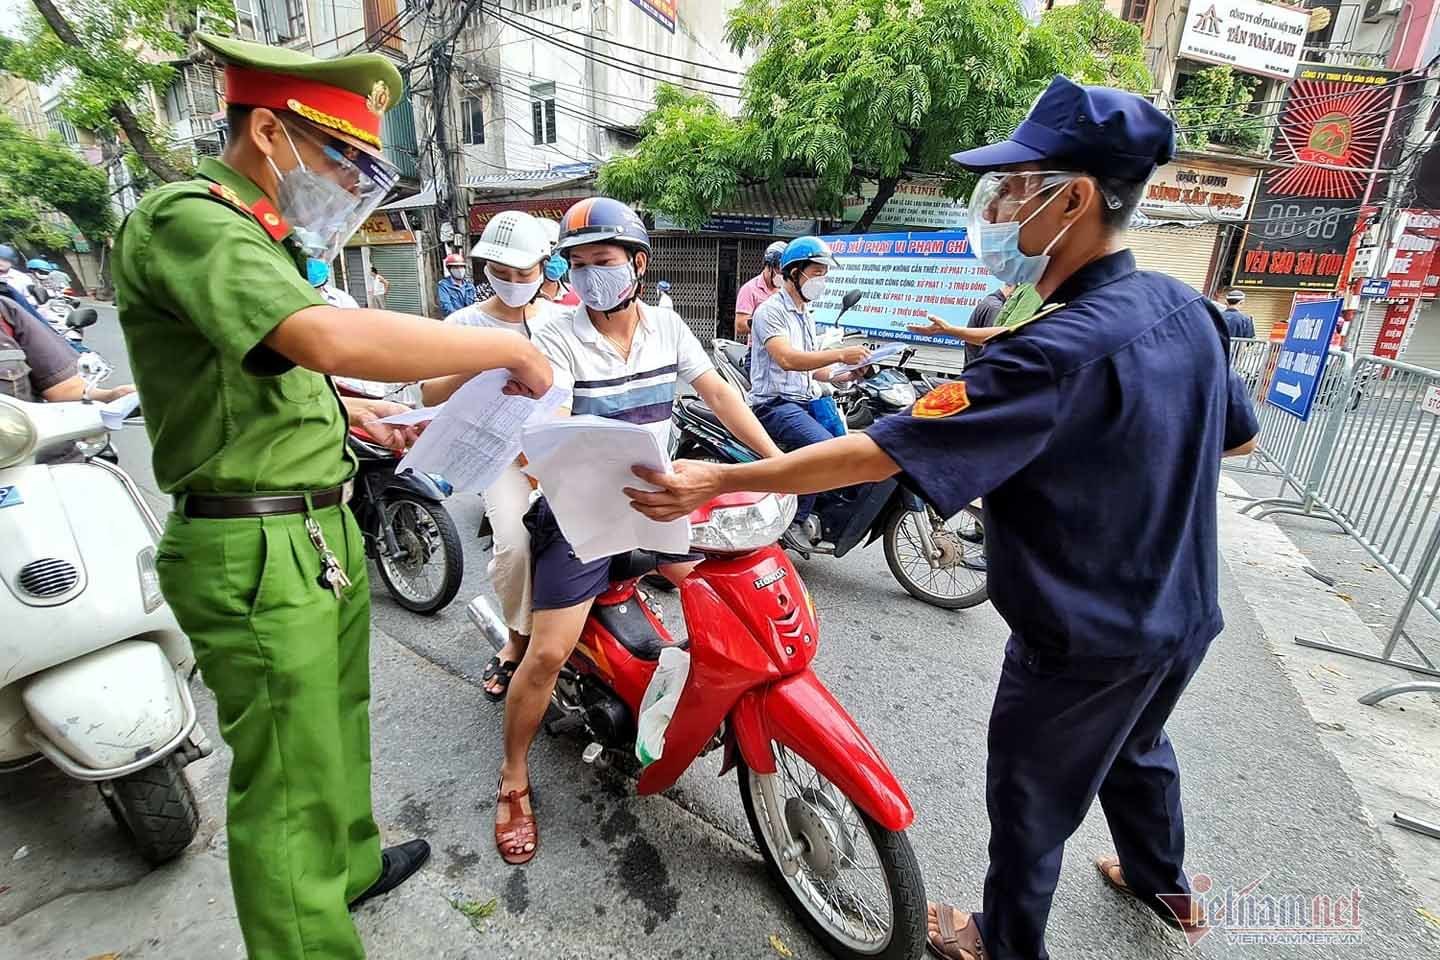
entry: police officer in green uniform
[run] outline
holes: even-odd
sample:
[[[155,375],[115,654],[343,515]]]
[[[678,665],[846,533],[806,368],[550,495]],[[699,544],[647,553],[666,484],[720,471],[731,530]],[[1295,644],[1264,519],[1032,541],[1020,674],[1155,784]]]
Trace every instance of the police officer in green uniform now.
[[[113,261],[120,318],[147,416],[157,482],[176,499],[159,550],[160,581],[217,701],[221,734],[233,750],[227,820],[231,879],[240,923],[251,960],[360,958],[365,954],[346,907],[395,888],[429,857],[423,839],[382,850],[371,808],[369,702],[369,596],[362,536],[345,504],[355,466],[345,450],[346,425],[362,425],[384,442],[402,446],[408,437],[376,421],[397,405],[339,399],[326,374],[395,382],[508,368],[517,390],[538,394],[550,386],[550,366],[525,338],[507,332],[456,327],[379,310],[331,308],[305,278],[307,256],[329,261],[392,187],[396,176],[381,154],[380,117],[403,90],[399,73],[384,56],[368,54],[324,61],[291,51],[202,35],[197,38],[226,64],[228,143],[222,159],[203,160],[194,181],[168,184],[147,194],[119,231]]]

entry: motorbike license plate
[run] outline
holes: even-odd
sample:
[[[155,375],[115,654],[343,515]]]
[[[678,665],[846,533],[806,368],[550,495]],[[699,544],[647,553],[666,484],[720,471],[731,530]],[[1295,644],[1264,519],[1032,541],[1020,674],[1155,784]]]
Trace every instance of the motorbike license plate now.
[[[13,485],[7,486],[0,486],[0,508],[10,507],[22,504],[24,502],[18,487]]]

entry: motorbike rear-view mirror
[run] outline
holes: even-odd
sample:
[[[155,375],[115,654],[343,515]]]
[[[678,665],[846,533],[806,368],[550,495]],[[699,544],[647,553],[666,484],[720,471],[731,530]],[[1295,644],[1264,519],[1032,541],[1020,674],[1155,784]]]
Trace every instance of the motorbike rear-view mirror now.
[[[82,329],[95,324],[99,318],[96,310],[92,308],[81,308],[71,312],[66,319],[66,325],[72,329]]]
[[[847,311],[856,305],[863,296],[863,292],[858,289],[852,289],[845,294],[842,299],[842,309]]]

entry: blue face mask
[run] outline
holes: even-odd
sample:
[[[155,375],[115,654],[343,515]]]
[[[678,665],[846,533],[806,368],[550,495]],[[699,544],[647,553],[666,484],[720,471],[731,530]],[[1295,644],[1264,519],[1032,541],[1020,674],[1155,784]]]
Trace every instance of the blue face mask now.
[[[994,223],[980,221],[972,225],[974,246],[978,257],[991,273],[1005,283],[1015,285],[1033,284],[1042,277],[1050,261],[1049,253],[1069,229],[1069,223],[1056,235],[1039,255],[1026,255],[1020,247],[1021,229],[1048,206],[1059,194],[1058,190],[1023,221],[1009,221]],[[1045,189],[1053,189],[1064,184],[1055,184]]]
[[[311,257],[307,262],[307,279],[313,287],[319,287],[327,283],[330,277],[330,270],[328,265],[325,261]]]
[[[563,278],[568,270],[568,265],[564,257],[559,254],[553,254],[544,264],[544,276],[547,281],[558,282]]]

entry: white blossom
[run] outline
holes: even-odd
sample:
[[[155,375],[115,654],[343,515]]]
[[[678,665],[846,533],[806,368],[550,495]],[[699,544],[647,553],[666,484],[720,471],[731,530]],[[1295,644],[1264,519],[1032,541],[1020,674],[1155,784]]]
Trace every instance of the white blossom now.
[[[778,94],[772,94],[771,107],[774,116],[779,117],[782,115],[788,106],[788,100]]]
[[[911,0],[909,11],[909,17],[912,19],[918,19],[922,17],[924,13],[924,4],[923,0]]]
[[[899,19],[901,15],[900,9],[896,0],[887,0],[884,10],[885,17],[892,20]]]
[[[806,45],[803,39],[797,37],[792,44],[792,52],[797,56],[803,55],[806,51]]]
[[[854,23],[855,31],[863,33],[869,30],[872,26],[872,22],[866,13],[862,11],[857,17]]]

